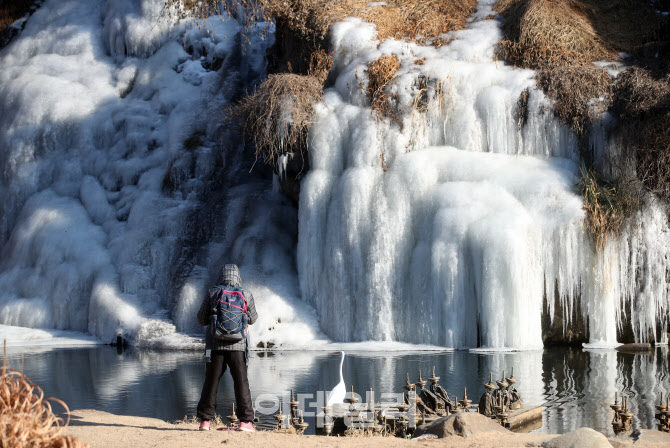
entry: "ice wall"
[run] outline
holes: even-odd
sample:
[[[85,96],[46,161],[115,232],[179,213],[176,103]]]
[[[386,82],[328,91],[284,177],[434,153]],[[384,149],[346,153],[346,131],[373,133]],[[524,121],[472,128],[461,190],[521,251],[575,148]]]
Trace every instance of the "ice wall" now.
[[[243,30],[227,16],[212,17],[203,22],[176,19],[160,0],[47,0],[31,18],[20,36],[0,52],[0,324],[87,332],[109,342],[119,332],[138,345],[196,346],[201,333],[194,316],[221,263],[237,262],[250,289],[255,290],[260,311],[266,306],[276,312],[262,312],[255,338],[299,345],[321,338],[310,307],[293,312],[298,290],[295,268],[296,210],[271,190],[271,175],[261,169],[249,174],[252,163],[242,150],[242,141],[222,124],[221,109],[265,73],[264,51],[272,44],[272,32],[263,40],[260,32],[272,24],[258,24]]]
[[[488,19],[492,1],[483,1],[465,30],[450,34],[451,43],[440,48],[390,41],[378,46],[373,26],[351,19],[335,25],[332,35],[335,58],[335,83],[315,110],[318,120],[310,136],[312,170],[303,182],[299,217],[293,206],[272,188],[270,170],[253,165],[240,137],[220,120],[220,110],[265,74],[264,53],[273,40],[259,38],[268,23],[243,28],[227,17],[213,17],[201,24],[166,13],[161,0],[46,0],[0,56],[0,325],[82,331],[110,342],[119,331],[137,345],[194,347],[201,332],[193,317],[220,264],[237,261],[261,311],[253,343],[271,341],[285,347],[313,347],[329,337],[338,341],[397,341],[455,347],[535,348],[542,345],[542,298],[548,291],[551,316],[556,305],[567,317],[579,305],[593,344],[611,344],[629,323],[636,340],[663,339],[657,331],[667,319],[669,240],[664,208],[652,199],[621,235],[597,253],[584,231],[580,196],[575,193],[578,154],[575,136],[551,116],[550,104],[535,87],[532,71],[511,69],[492,57],[500,32],[496,21]],[[382,55],[394,53],[403,64],[388,90],[397,100],[401,125],[373,117],[365,99],[366,64]],[[596,154],[613,154],[604,135],[594,140]]]
[[[550,103],[535,86],[532,71],[514,69],[494,59],[494,46],[501,36],[498,22],[491,19],[493,0],[484,0],[464,30],[449,34],[450,43],[440,48],[391,40],[378,45],[373,26],[352,18],[333,27],[332,38],[335,56],[336,81],[317,108],[318,120],[310,135],[311,170],[301,185],[298,260],[302,297],[316,307],[323,330],[335,340],[398,340],[454,347],[536,348],[542,346],[542,309],[545,292],[552,317],[555,291],[567,326],[572,308],[580,301],[592,345],[615,345],[618,331],[630,320],[637,340],[644,340],[656,333],[656,324],[667,320],[668,227],[663,208],[651,199],[636,221],[598,252],[584,230],[582,201],[576,190],[579,154],[575,136],[552,116]],[[367,65],[383,55],[395,54],[402,65],[386,92],[396,99],[400,124],[372,115],[366,99]]]

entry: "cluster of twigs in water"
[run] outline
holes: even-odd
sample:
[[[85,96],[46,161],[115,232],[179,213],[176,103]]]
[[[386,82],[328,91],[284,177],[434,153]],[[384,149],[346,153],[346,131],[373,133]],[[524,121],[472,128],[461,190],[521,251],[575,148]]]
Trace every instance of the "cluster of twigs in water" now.
[[[6,366],[6,341],[5,343],[3,364],[0,376],[0,446],[16,448],[28,447],[61,448],[83,448],[89,446],[72,436],[63,434],[64,430],[69,423],[69,409],[63,401],[55,398],[44,398],[44,392],[21,372]],[[51,403],[59,403],[66,411],[67,417],[66,421],[54,414]]]

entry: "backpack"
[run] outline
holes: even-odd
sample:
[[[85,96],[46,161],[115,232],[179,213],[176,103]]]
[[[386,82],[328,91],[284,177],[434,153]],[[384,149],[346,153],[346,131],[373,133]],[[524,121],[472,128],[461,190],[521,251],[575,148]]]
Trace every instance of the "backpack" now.
[[[234,342],[244,340],[247,334],[247,302],[242,289],[237,287],[217,286],[219,293],[213,301],[210,332],[215,339]]]

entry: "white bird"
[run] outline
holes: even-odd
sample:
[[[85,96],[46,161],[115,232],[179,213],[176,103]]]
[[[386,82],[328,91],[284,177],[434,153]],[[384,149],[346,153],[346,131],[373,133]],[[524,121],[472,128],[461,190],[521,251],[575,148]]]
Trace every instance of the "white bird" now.
[[[340,366],[340,381],[329,393],[327,399],[327,405],[331,406],[335,403],[343,403],[346,395],[346,389],[343,377],[342,369],[344,361],[345,355],[344,351],[341,352],[342,356]]]

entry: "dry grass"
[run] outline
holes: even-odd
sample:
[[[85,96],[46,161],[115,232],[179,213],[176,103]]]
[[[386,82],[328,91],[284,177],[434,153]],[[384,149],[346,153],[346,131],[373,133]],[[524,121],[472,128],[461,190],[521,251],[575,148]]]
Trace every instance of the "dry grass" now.
[[[83,448],[89,446],[74,437],[62,433],[69,423],[69,410],[66,404],[60,400],[53,398],[45,399],[43,391],[20,372],[6,366],[6,349],[2,369],[0,373],[0,446],[4,447],[21,448],[26,447],[37,448]],[[68,415],[68,420],[64,421],[52,412],[51,402],[57,403],[63,407]]]
[[[274,166],[279,156],[291,152],[306,153],[308,130],[313,118],[313,105],[321,99],[322,91],[322,81],[315,76],[291,74],[272,74],[250,94],[242,99],[233,109],[232,115],[241,119],[244,135],[255,144],[256,158],[262,158],[266,164]]]
[[[588,140],[584,137],[590,123],[606,110],[612,110],[621,117],[619,128],[627,147],[634,148],[637,179],[646,189],[670,200],[670,41],[670,20],[654,11],[660,6],[641,0],[498,0],[496,8],[506,20],[503,26],[505,36],[500,45],[498,54],[515,65],[538,70],[538,85],[555,103],[553,112],[577,132],[583,145]],[[600,246],[604,235],[615,232],[621,227],[624,217],[638,206],[640,186],[620,185],[615,188],[602,182],[592,170],[581,175],[580,190],[583,195],[588,225]],[[590,63],[601,60],[615,60],[621,51],[634,53],[633,66],[619,76],[615,85],[607,73]]]
[[[670,202],[670,110],[666,108],[664,112],[656,114],[645,121],[636,122],[635,131],[630,133],[629,143],[636,148],[636,165],[637,175],[648,190],[660,196]]]
[[[476,0],[429,0],[425,1],[415,0],[397,0],[395,1],[387,2],[388,6],[380,6],[367,9],[360,17],[364,20],[376,24],[380,41],[387,38],[406,38],[423,42],[438,37],[442,34],[455,30],[463,28],[466,18],[476,11]]]
[[[651,112],[662,109],[665,110],[670,108],[670,72],[662,77],[655,77],[649,70],[639,67],[631,67],[620,76],[616,88],[617,98],[621,109],[620,114],[622,118],[627,119],[643,118]]]
[[[619,51],[629,51],[643,44],[653,37],[661,25],[662,16],[657,14],[648,1],[636,0],[498,0],[495,7],[505,19],[503,26],[505,37],[499,45],[499,53],[502,58],[516,65],[537,70],[539,86],[555,101],[555,113],[580,135],[595,116],[612,104],[613,82],[605,71],[594,66],[591,62],[617,59]],[[601,98],[597,109],[591,108],[593,98]]]
[[[497,9],[505,19],[503,26],[506,38],[501,43],[501,51],[504,58],[518,65],[530,68],[540,68],[560,62],[588,62],[602,60],[610,60],[616,56],[614,49],[600,37],[591,23],[595,16],[595,9],[579,1],[569,0],[499,0],[496,4]]]
[[[504,58],[520,66],[537,69],[552,64],[564,62],[574,63],[616,59],[618,51],[629,52],[652,39],[662,23],[662,17],[648,1],[635,0],[498,0],[495,7],[505,19],[503,26],[505,37],[501,43],[501,52]]]
[[[579,191],[583,198],[583,207],[586,213],[585,223],[590,234],[593,238],[597,248],[601,249],[609,235],[618,235],[624,224],[626,217],[630,215],[631,211],[639,209],[640,197],[640,189],[636,182],[623,183],[615,187],[601,179],[597,173],[582,166],[580,170]]]
[[[296,34],[315,41],[324,39],[331,25],[347,17],[359,17],[365,21],[376,25],[379,39],[394,38],[406,38],[424,41],[463,27],[466,18],[476,10],[476,0],[391,0],[380,5],[370,6],[370,2],[363,0],[324,1],[320,0],[260,0],[261,10],[267,12],[281,22],[287,24]]]
[[[252,21],[262,17],[273,16],[277,21],[278,28],[287,27],[294,34],[311,43],[323,41],[331,25],[347,17],[359,17],[368,22],[376,25],[379,39],[394,38],[407,38],[424,42],[440,35],[463,27],[466,18],[476,10],[476,0],[389,0],[382,4],[372,5],[366,0],[342,0],[334,1],[312,0],[242,0],[242,4],[249,13],[247,17]],[[201,17],[211,14],[217,7],[217,2],[213,0],[207,0],[200,2],[186,2],[185,7]],[[177,0],[168,0],[169,4],[175,5]]]
[[[596,7],[579,1],[569,0],[499,0],[496,4],[497,9],[505,19],[503,26],[505,37],[499,45],[499,52],[502,57],[515,65],[538,70],[538,84],[549,97],[555,100],[554,113],[579,134],[583,132],[596,113],[590,106],[592,98],[602,98],[600,108],[607,108],[611,101],[612,81],[605,71],[592,65],[592,61],[615,59],[617,54],[614,47],[604,40],[594,27],[593,22],[599,12]]]
[[[641,45],[656,39],[657,30],[662,26],[663,16],[657,13],[658,5],[652,5],[652,1],[644,0],[579,0],[596,13],[592,16],[591,25],[596,32],[607,45],[616,51],[631,52]]]
[[[616,86],[617,107],[622,120],[621,131],[627,144],[636,149],[636,166],[637,176],[647,189],[670,201],[670,72],[662,77],[654,77],[651,70],[638,67],[631,67],[621,75]]]
[[[400,67],[400,63],[396,55],[392,54],[391,56],[383,56],[371,63],[368,68],[368,85],[367,94],[373,111],[383,117],[390,117],[398,121],[397,113],[392,106],[388,96],[385,91],[386,87],[393,78]]]
[[[554,114],[559,117],[567,124],[573,128],[579,135],[583,134],[589,124],[610,106],[612,99],[612,81],[606,71],[591,64],[580,63],[580,64],[561,66],[556,65],[539,70],[537,77],[538,85],[548,96],[554,100]],[[594,98],[600,100],[594,102]]]
[[[321,49],[311,53],[308,72],[308,75],[314,77],[323,83],[326,81],[334,62],[334,57],[333,53],[327,53],[325,50]]]

